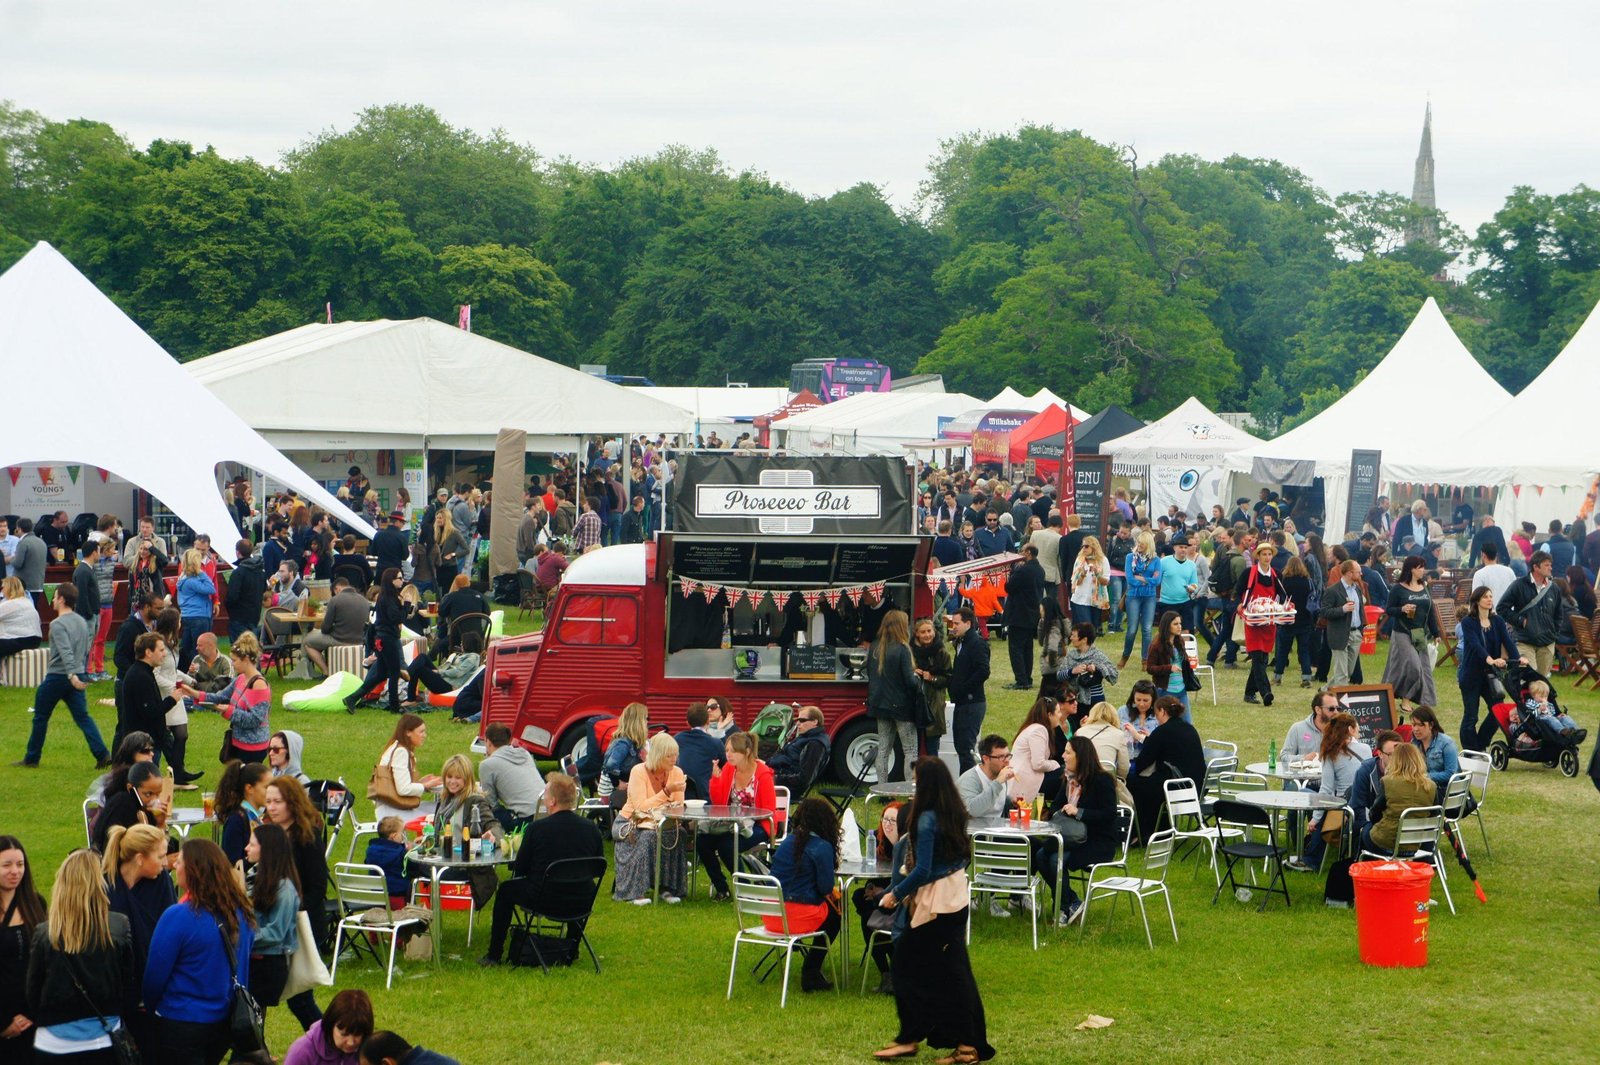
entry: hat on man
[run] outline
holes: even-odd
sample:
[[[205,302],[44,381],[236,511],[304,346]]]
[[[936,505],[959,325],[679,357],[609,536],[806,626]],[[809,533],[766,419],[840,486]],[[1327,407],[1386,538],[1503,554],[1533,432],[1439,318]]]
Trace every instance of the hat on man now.
[[[405,516],[402,511],[397,510],[390,513],[388,519],[390,523],[399,524],[403,524],[405,520]]]

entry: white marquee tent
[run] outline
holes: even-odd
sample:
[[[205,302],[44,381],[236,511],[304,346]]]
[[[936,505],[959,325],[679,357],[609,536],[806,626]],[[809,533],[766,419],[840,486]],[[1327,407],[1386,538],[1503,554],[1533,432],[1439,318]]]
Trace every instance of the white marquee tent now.
[[[714,430],[724,437],[741,424],[779,409],[789,402],[791,392],[785,387],[702,387],[628,386],[629,391],[688,410],[695,417],[696,433],[703,435]]]
[[[1480,438],[1502,443],[1499,418],[1475,422],[1465,412],[1478,411],[1487,414],[1511,399],[1508,393],[1487,373],[1457,337],[1434,300],[1429,298],[1383,360],[1336,402],[1306,422],[1277,437],[1228,454],[1226,466],[1263,484],[1309,484],[1312,477],[1323,477],[1326,528],[1338,534],[1345,530],[1352,448],[1380,450],[1385,480],[1461,484],[1499,484],[1500,479],[1483,479],[1489,470],[1464,471],[1448,454],[1433,454],[1443,426],[1478,425]],[[1475,434],[1464,430],[1444,433],[1456,444],[1463,444]]]
[[[687,410],[429,318],[307,325],[207,356],[185,366],[191,375],[277,446],[293,450],[372,448],[491,451],[500,427],[525,430],[529,452],[572,451],[579,435],[693,432],[695,416]],[[331,388],[350,397],[344,404],[326,402]],[[296,396],[307,389],[324,399],[298,402]]]
[[[987,403],[989,409],[1024,410],[1040,413],[1053,405],[1062,407],[1071,414],[1075,422],[1086,421],[1092,415],[1062,399],[1046,388],[1041,388],[1031,396],[1026,396],[1009,385]]]
[[[0,423],[0,466],[69,462],[101,467],[148,491],[195,531],[208,534],[224,552],[239,535],[233,513],[222,500],[215,468],[221,462],[237,463],[291,486],[347,523],[372,535],[369,523],[347,509],[200,385],[162,348],[50,245],[41,242],[0,277],[0,373],[15,386],[59,381],[74,389],[72,412],[64,413],[43,388],[24,388],[31,398],[14,397]],[[140,395],[158,397],[171,426],[157,433],[123,416],[134,380]],[[277,388],[270,398],[282,405],[290,389]]]
[[[1166,416],[1128,434],[1099,444],[1098,453],[1112,456],[1114,471],[1124,475],[1142,475],[1149,471],[1149,513],[1161,514],[1173,503],[1187,514],[1204,513],[1214,504],[1227,502],[1227,472],[1223,464],[1230,453],[1260,443],[1260,439],[1225,421],[1192,396]]]
[[[784,433],[783,447],[795,455],[903,455],[904,444],[927,441],[938,436],[940,418],[951,419],[983,403],[964,393],[891,392],[883,393],[860,393],[773,422],[772,430]]]

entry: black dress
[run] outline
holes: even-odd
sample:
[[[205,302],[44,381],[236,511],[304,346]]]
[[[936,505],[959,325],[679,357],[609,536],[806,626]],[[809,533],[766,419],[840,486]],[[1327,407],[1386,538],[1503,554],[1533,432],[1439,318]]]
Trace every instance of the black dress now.
[[[24,924],[10,925],[17,902],[14,896],[11,909],[0,916],[0,1029],[7,1027],[18,1014],[28,1015],[25,998],[26,974],[32,928]],[[30,1028],[16,1038],[0,1041],[0,1061],[26,1061],[31,1059],[34,1029]]]

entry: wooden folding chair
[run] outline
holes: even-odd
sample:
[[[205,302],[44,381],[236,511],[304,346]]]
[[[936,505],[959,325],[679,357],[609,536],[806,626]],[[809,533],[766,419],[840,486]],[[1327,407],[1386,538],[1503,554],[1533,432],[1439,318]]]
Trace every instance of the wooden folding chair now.
[[[1456,657],[1457,651],[1455,633],[1457,622],[1455,616],[1456,604],[1453,598],[1434,597],[1431,601],[1434,610],[1436,622],[1440,632],[1440,641],[1441,649],[1437,665],[1442,665]]]
[[[1586,680],[1592,681],[1595,688],[1600,689],[1600,624],[1574,616],[1571,623],[1575,642],[1569,656],[1569,660],[1575,678],[1573,684],[1574,689],[1580,688]],[[1596,620],[1600,622],[1600,614]]]

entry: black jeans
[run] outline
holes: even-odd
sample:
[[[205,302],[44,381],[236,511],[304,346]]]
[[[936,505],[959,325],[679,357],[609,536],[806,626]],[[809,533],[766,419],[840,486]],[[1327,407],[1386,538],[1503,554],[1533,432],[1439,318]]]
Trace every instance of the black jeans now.
[[[301,1026],[303,1031],[307,1030],[323,1016],[321,1009],[316,1003],[314,993],[310,988],[288,998],[284,1002]]]
[[[699,832],[696,837],[696,852],[713,886],[718,893],[725,894],[729,891],[728,881],[722,869],[725,864],[730,871],[737,871],[736,845],[739,853],[766,842],[769,838],[764,825],[757,824],[748,838],[733,832],[715,833]]]
[[[284,954],[251,955],[249,990],[263,1008],[279,1005],[288,975],[288,956]]]
[[[1246,682],[1245,695],[1258,694],[1265,705],[1271,705],[1273,698],[1273,690],[1267,667],[1268,653],[1264,651],[1249,651],[1248,656],[1250,663],[1250,672]]]
[[[159,1017],[161,1052],[156,1059],[163,1065],[217,1065],[231,1049],[231,1035],[227,1020],[206,1024],[179,1021]]]
[[[802,968],[804,974],[815,974],[820,973],[828,953],[829,946],[838,935],[841,927],[841,915],[839,910],[830,904],[826,909],[826,914],[820,929],[825,934],[825,939],[822,943],[814,939],[807,941]]]
[[[986,702],[980,701],[972,703],[957,705],[954,711],[952,726],[953,739],[961,772],[968,770],[976,763],[975,748],[986,713]]]
[[[406,692],[406,701],[416,701],[419,682],[434,694],[446,694],[454,689],[433,664],[432,656],[425,652],[417,656],[406,668],[409,679]]]
[[[1216,597],[1212,597],[1206,601],[1202,610],[1202,618],[1204,609],[1213,609],[1219,611],[1215,626],[1204,626],[1204,632],[1209,648],[1207,659],[1209,664],[1215,664],[1220,653],[1227,664],[1235,663],[1240,648],[1231,635],[1236,605],[1233,600]]]
[[[359,693],[364,694],[381,681],[387,679],[387,708],[392,712],[398,712],[400,707],[399,687],[402,662],[400,640],[388,636],[379,638],[375,660],[368,670]]]
[[[1458,683],[1463,703],[1463,715],[1460,730],[1461,750],[1487,751],[1487,746],[1494,738],[1498,729],[1498,723],[1491,708],[1491,701],[1485,681],[1480,677],[1462,679],[1458,673]],[[1484,705],[1487,716],[1482,725],[1478,724],[1480,700]]]
[[[185,759],[189,729],[188,723],[168,726],[168,741],[164,751],[168,762],[171,766],[178,784],[185,783],[188,776]]]
[[[1019,685],[1032,685],[1036,628],[1031,626],[1025,628],[1017,623],[1007,627],[1007,642],[1010,661],[1015,681]]]

